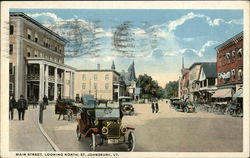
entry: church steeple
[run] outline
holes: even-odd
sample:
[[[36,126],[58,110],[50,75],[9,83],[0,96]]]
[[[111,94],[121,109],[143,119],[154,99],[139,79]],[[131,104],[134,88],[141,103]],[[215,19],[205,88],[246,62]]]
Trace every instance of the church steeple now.
[[[129,77],[129,81],[135,81],[136,79],[135,68],[134,63],[134,59],[131,65],[130,65],[128,69]]]
[[[115,67],[114,60],[113,60],[111,68],[111,70],[115,70]]]

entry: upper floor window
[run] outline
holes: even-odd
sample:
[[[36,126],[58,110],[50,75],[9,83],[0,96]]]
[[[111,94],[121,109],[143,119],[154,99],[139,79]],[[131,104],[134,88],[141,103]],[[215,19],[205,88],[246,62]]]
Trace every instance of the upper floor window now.
[[[35,42],[38,43],[38,35],[39,34],[35,33]]]
[[[97,83],[94,83],[94,88],[96,91],[97,87]]]
[[[236,76],[235,75],[235,69],[232,69],[231,72],[232,77],[232,81],[234,81]]]
[[[106,74],[105,76],[105,80],[109,80],[109,74]]]
[[[30,57],[31,55],[31,48],[29,47],[27,47],[27,57]]]
[[[234,49],[232,52],[232,61],[235,61],[236,58],[235,51]]]
[[[9,91],[12,95],[13,94],[14,88],[13,89],[14,86],[12,85],[15,85],[11,82],[9,82]]]
[[[237,52],[237,54],[239,57],[240,59],[243,55],[243,51],[241,47]]]
[[[226,53],[226,58],[229,64],[230,62],[230,53],[228,53],[230,52]]]
[[[86,74],[83,74],[82,76],[82,80],[86,80]]]
[[[239,68],[238,71],[238,80],[241,81],[243,80],[243,72],[242,68]]]
[[[27,29],[28,39],[30,39],[31,41],[32,37],[31,30],[29,29]]]
[[[96,82],[97,78],[97,74],[94,74],[94,79]]]
[[[109,84],[107,83],[105,83],[105,89],[108,89],[109,88]]]
[[[13,44],[10,44],[9,47],[9,55],[13,55]]]
[[[12,75],[14,74],[13,65],[13,63],[9,63],[9,74]]]
[[[82,89],[86,89],[86,83],[82,83]]]
[[[14,25],[10,25],[9,32],[10,35],[13,35],[14,33]]]
[[[38,51],[36,49],[34,52],[34,57],[38,57]]]

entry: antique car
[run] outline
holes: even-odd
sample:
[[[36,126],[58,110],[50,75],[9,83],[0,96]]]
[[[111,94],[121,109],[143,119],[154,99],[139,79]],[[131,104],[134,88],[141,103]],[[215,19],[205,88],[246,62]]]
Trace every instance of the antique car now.
[[[173,98],[175,99],[170,99],[171,102],[170,105],[172,108],[176,109],[176,111],[180,111],[189,113],[190,112],[195,112],[195,107],[191,102],[185,101],[179,99]]]
[[[75,103],[73,99],[67,98],[63,98],[59,100],[58,99],[55,105],[55,114],[59,114],[59,118],[58,118],[59,120],[61,115],[63,115],[64,120],[65,119],[65,115],[67,115],[68,119],[69,122],[72,118],[74,114],[76,116],[79,110],[78,106]]]
[[[121,96],[120,98],[119,96],[118,102],[119,100],[119,105],[123,114],[126,115],[133,115],[135,112],[135,110],[132,104],[132,98],[130,97],[125,96]]]
[[[94,104],[82,104],[82,107],[80,109],[80,115],[76,118],[77,122],[76,135],[77,133],[77,139],[80,140],[82,136],[91,138],[90,150],[95,151],[98,146],[114,144],[119,144],[123,143],[127,144],[128,148],[126,149],[129,151],[133,151],[135,147],[135,136],[133,131],[136,130],[132,127],[122,125],[122,120],[120,116],[120,109],[118,105],[111,107],[108,105],[102,104],[102,103],[98,105],[97,102],[94,102],[90,101]]]

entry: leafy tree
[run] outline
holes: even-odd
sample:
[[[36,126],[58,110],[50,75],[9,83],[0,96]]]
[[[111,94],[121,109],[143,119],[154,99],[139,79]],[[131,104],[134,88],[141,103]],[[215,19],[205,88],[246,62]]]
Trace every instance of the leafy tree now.
[[[171,98],[178,97],[178,91],[179,81],[169,81],[171,82],[167,83],[164,90],[165,90],[165,94],[166,98],[169,98],[167,99]]]
[[[158,85],[157,81],[153,80],[152,77],[146,74],[142,75],[140,75],[137,80],[136,86],[141,88],[141,98],[147,99],[156,98],[163,98],[164,96],[164,90]]]

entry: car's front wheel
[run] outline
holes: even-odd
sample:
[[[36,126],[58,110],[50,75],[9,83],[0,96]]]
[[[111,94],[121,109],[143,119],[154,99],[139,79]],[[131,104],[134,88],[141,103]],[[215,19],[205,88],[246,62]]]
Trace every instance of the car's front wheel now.
[[[128,136],[128,151],[130,152],[134,151],[135,145],[135,137],[134,132],[131,131]]]
[[[80,142],[81,138],[81,135],[79,126],[78,125],[76,130],[77,138]]]
[[[96,143],[95,134],[94,133],[90,134],[92,135],[92,144],[90,145],[91,149],[91,151],[95,151],[96,149]]]

